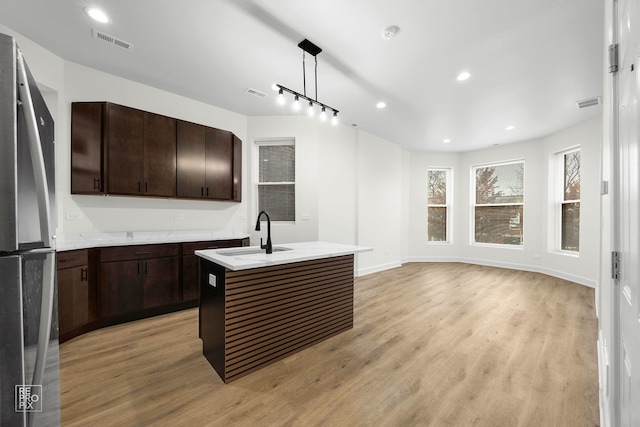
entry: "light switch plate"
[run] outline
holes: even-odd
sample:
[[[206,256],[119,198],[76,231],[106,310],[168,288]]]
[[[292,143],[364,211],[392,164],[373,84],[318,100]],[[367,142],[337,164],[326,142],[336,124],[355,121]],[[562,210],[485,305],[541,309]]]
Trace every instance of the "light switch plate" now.
[[[216,276],[213,274],[209,274],[209,285],[210,285],[215,288],[216,286],[217,288],[217,283]]]

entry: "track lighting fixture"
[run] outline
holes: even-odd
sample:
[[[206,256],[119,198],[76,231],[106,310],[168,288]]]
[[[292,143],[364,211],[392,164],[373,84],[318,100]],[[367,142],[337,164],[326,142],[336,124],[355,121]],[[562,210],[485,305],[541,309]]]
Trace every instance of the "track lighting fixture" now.
[[[274,90],[278,90],[278,105],[285,105],[284,91],[294,96],[293,109],[298,112],[300,108],[300,98],[308,102],[308,115],[311,116],[315,115],[315,105],[321,106],[321,112],[320,117],[322,121],[326,121],[327,117],[327,110],[333,111],[332,120],[333,125],[338,123],[338,110],[328,105],[322,103],[317,100],[318,91],[317,78],[317,55],[323,50],[311,42],[305,39],[297,45],[303,50],[303,94],[299,93],[282,85],[278,84],[273,85]],[[315,98],[306,95],[306,77],[305,56],[307,52],[315,58]]]

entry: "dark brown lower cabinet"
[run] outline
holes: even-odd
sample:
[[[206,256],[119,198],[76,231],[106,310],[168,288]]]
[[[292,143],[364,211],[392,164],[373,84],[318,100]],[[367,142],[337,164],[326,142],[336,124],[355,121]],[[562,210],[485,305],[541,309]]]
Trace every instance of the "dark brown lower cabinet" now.
[[[100,283],[102,316],[106,317],[133,312],[169,304],[179,301],[179,273],[178,266],[179,244],[162,244],[156,245],[132,246],[102,249],[100,257]]]
[[[81,334],[106,326],[197,306],[199,299],[199,262],[193,251],[200,249],[249,246],[249,238],[241,239],[114,247],[58,252],[57,257],[58,273],[58,306],[60,342],[64,342]]]
[[[178,256],[167,258],[160,258],[144,260],[143,265],[142,300],[143,308],[149,308],[162,306],[174,303],[180,301],[178,277]]]
[[[59,328],[60,340],[65,341],[92,329],[92,324],[98,319],[96,282],[94,277],[95,271],[91,266],[89,253],[94,251],[86,250],[77,250],[57,253],[58,306]]]

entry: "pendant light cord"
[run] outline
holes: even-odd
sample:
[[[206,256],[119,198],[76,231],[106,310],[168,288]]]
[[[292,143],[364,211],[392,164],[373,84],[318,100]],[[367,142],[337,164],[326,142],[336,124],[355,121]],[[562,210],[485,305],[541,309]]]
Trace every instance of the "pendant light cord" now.
[[[305,52],[303,49],[303,91],[305,98],[306,96],[306,76],[305,57]]]

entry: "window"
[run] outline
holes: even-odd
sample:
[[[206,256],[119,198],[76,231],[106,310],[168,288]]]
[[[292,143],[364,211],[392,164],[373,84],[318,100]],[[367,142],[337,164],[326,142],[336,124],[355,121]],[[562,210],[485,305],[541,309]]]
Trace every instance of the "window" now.
[[[257,142],[258,150],[258,211],[268,211],[271,221],[295,221],[295,146],[293,141],[270,141],[268,142]]]
[[[474,243],[523,246],[524,171],[524,161],[517,161],[508,163],[478,166],[472,167],[472,174],[475,184],[475,199],[473,204],[474,212]]]
[[[562,184],[560,206],[560,247],[562,250],[579,252],[580,206],[580,168],[581,164],[580,149],[559,153],[562,172]]]
[[[449,202],[452,198],[450,180],[451,171],[448,169],[427,169],[427,240],[431,242],[449,242],[449,214],[450,216]]]

